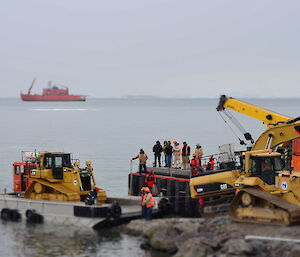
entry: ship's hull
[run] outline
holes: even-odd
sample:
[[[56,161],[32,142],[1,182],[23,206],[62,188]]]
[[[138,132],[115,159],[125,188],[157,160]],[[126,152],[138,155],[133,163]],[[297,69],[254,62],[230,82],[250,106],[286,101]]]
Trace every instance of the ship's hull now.
[[[23,94],[21,94],[21,99],[24,101],[86,101],[86,96],[80,95],[46,95],[48,96],[41,95]]]

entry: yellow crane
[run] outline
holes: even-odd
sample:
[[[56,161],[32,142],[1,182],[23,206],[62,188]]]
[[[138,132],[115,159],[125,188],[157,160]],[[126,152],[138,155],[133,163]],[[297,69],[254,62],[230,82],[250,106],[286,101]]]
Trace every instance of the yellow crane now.
[[[261,134],[254,144],[252,150],[244,153],[244,164],[241,169],[226,171],[197,177],[190,179],[190,189],[192,198],[205,197],[217,194],[227,193],[229,187],[236,188],[236,194],[231,204],[229,213],[232,218],[242,221],[259,222],[269,222],[289,224],[300,220],[300,172],[296,172],[289,170],[285,170],[283,162],[281,158],[281,154],[272,150],[279,145],[300,137],[300,118],[292,119],[289,117],[277,114],[273,112],[240,102],[235,101],[231,98],[223,98],[225,101],[218,106],[220,111],[223,108],[232,108],[238,106],[240,107],[234,109],[251,116],[251,115],[263,121],[269,128]],[[205,185],[219,183],[221,190],[216,192],[205,191]]]
[[[243,101],[236,99],[232,97],[228,97],[225,95],[221,95],[218,106],[217,107],[217,111],[223,111],[227,109],[229,109],[243,114],[257,119],[262,121],[266,126],[271,127],[275,126],[279,123],[291,120],[291,117],[285,116],[269,110],[259,107]]]

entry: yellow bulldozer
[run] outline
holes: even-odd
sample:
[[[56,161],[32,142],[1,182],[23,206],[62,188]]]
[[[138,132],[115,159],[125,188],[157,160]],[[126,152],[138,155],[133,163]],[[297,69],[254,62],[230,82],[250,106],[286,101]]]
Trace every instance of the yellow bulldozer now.
[[[291,141],[300,137],[300,118],[293,119],[231,98],[231,100],[223,96],[218,107],[220,111],[225,105],[232,109],[257,118],[263,121],[269,128],[260,135],[253,145],[251,151],[243,152],[243,162],[241,168],[234,170],[205,175],[205,173],[190,180],[190,189],[192,198],[206,197],[216,194],[226,193],[229,187],[236,189],[236,193],[229,209],[229,215],[234,219],[240,221],[269,223],[290,224],[300,220],[300,172],[294,171],[290,168],[287,168],[285,160],[280,153],[275,150],[279,146],[285,146],[291,143]],[[219,183],[221,190],[214,192],[205,191],[205,185]],[[252,139],[246,132],[245,139]]]
[[[106,201],[106,192],[102,189],[96,187],[96,182],[94,176],[93,167],[91,166],[91,162],[86,162],[86,167],[81,169],[79,161],[72,162],[70,153],[54,152],[42,152],[37,155],[36,161],[38,166],[34,169],[31,169],[27,179],[31,182],[25,192],[24,197],[31,199],[62,201],[84,201],[90,192],[95,189],[97,193],[98,203],[102,203]]]

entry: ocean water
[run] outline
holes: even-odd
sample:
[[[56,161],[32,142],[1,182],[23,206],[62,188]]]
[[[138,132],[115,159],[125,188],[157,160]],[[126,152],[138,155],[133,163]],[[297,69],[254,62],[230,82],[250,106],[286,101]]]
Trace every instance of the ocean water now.
[[[126,196],[128,191],[127,182],[127,175],[131,168],[130,159],[138,153],[139,149],[143,148],[150,158],[149,165],[153,162],[152,147],[156,140],[186,141],[193,149],[197,143],[202,145],[206,156],[218,152],[218,146],[227,143],[236,143],[236,150],[243,149],[239,144],[236,137],[220,117],[216,110],[218,99],[90,99],[86,102],[23,102],[18,99],[0,99],[0,163],[1,167],[0,190],[6,188],[9,192],[12,188],[12,163],[21,159],[21,151],[61,151],[73,153],[73,157],[80,160],[83,167],[85,161],[92,161],[98,186],[103,187],[109,196]],[[147,256],[139,247],[140,239],[127,236],[118,233],[117,229],[100,233],[92,232],[82,232],[72,228],[55,228],[46,226],[30,227],[23,225],[7,223],[0,223],[0,256],[15,256]],[[299,99],[246,99],[250,103],[293,117],[300,117]],[[237,113],[232,113],[248,131],[252,133],[254,140],[266,128],[260,121]],[[132,168],[137,169],[135,161]]]

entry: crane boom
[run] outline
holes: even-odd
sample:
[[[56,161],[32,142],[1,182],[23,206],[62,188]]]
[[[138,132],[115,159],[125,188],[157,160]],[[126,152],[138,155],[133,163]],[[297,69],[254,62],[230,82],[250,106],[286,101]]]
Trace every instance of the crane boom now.
[[[221,95],[218,106],[217,107],[217,111],[222,111],[226,109],[230,109],[232,110],[246,115],[257,119],[262,121],[266,126],[271,127],[278,123],[279,122],[283,122],[287,121],[291,119],[291,117],[285,116],[269,110],[256,106],[240,100],[230,97],[225,96],[227,95]]]

